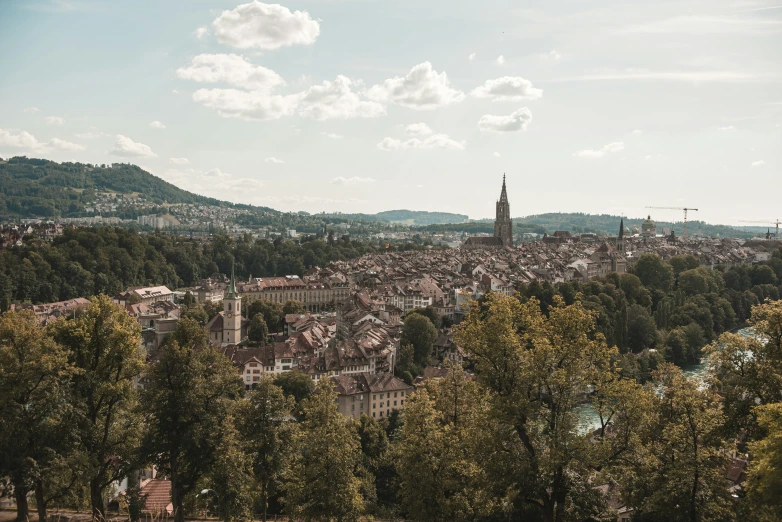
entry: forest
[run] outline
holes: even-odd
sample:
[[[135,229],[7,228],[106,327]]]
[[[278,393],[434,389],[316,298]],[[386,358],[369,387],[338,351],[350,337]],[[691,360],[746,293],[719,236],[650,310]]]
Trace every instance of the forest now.
[[[47,303],[102,294],[115,295],[131,286],[165,285],[173,289],[192,285],[201,279],[230,272],[233,260],[238,278],[298,275],[315,266],[324,266],[332,261],[345,260],[386,249],[346,238],[336,239],[332,236],[322,238],[310,237],[298,242],[278,238],[273,241],[255,240],[248,236],[235,240],[225,236],[215,235],[207,241],[192,240],[184,237],[159,234],[142,234],[128,229],[109,227],[81,227],[69,229],[49,243],[31,238],[22,245],[0,250],[0,311],[7,310],[11,302]],[[420,249],[424,246],[410,244],[388,248],[392,250]]]
[[[623,373],[621,353],[608,345],[595,320],[596,315],[578,295],[572,305],[556,295],[543,313],[539,300],[489,294],[456,329],[456,339],[472,355],[474,377],[453,366],[446,377],[426,381],[412,392],[403,411],[380,421],[367,416],[348,420],[338,412],[335,393],[325,380],[316,387],[308,376],[295,371],[264,379],[247,391],[237,371],[220,350],[209,346],[202,326],[184,317],[152,359],[139,352],[140,325],[106,296],[95,297],[85,314],[40,326],[30,312],[5,312],[0,320],[0,492],[15,496],[18,522],[25,522],[36,510],[40,522],[54,509],[84,510],[100,521],[117,510],[131,521],[140,520],[143,500],[135,480],[118,496],[116,482],[153,466],[170,480],[174,522],[208,513],[225,522],[260,520],[282,513],[293,520],[350,522],[359,520],[580,522],[617,520],[619,507],[635,521],[775,521],[782,517],[782,368],[782,301],[754,305],[748,320],[756,337],[723,334],[706,349],[711,362],[705,386],[670,363],[660,363],[646,384]],[[592,432],[581,428],[574,408],[586,402],[599,414],[600,426]],[[727,470],[748,460],[747,479],[739,488]]]
[[[218,206],[231,204],[185,191],[131,164],[95,165],[76,163],[59,163],[47,160],[22,157],[14,157],[4,161],[0,160],[0,218],[23,217],[63,217],[84,215],[84,206],[92,201],[96,191],[108,191],[126,194],[137,193],[156,203],[198,203]]]

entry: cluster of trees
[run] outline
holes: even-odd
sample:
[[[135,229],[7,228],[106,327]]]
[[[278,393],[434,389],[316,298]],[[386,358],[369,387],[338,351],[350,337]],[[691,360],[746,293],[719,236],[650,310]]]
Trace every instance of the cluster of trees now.
[[[609,346],[616,346],[622,354],[629,353],[637,356],[626,358],[625,365],[629,371],[639,371],[647,378],[658,363],[664,360],[680,365],[700,362],[701,348],[721,334],[743,324],[749,319],[751,308],[769,299],[778,300],[782,289],[782,248],[774,253],[769,263],[735,266],[726,271],[712,270],[699,266],[698,260],[690,255],[674,256],[668,262],[653,254],[643,254],[632,266],[628,274],[611,273],[607,278],[592,280],[586,283],[571,282],[555,284],[534,282],[519,289],[523,300],[535,297],[545,315],[559,297],[569,305],[579,299],[585,307],[596,314],[598,328],[605,337]]]
[[[27,519],[30,492],[42,522],[50,505],[87,507],[101,519],[115,482],[151,464],[170,480],[175,521],[205,509],[226,521],[248,520],[253,514],[282,513],[304,520],[356,520],[367,514],[424,521],[509,519],[554,522],[616,519],[607,501],[612,495],[633,510],[633,520],[672,521],[778,520],[782,513],[779,471],[782,459],[782,301],[754,306],[749,321],[757,337],[724,334],[709,347],[712,368],[707,386],[683,374],[674,364],[661,363],[645,385],[623,373],[618,348],[609,346],[586,302],[555,297],[544,314],[538,301],[492,294],[474,306],[456,332],[457,341],[473,355],[475,378],[454,367],[447,378],[428,381],[408,398],[405,412],[379,422],[371,418],[347,419],[338,414],[333,389],[323,385],[315,392],[308,376],[293,371],[245,391],[237,371],[219,351],[210,347],[200,325],[185,317],[151,362],[139,354],[139,325],[105,296],[95,298],[85,315],[40,327],[29,312],[0,315],[0,470],[17,499],[19,521]],[[729,491],[728,464],[736,449],[750,454],[749,478],[744,491]],[[587,400],[601,419],[596,431],[584,430],[574,408]],[[137,486],[131,485],[124,497],[134,518],[141,503]]]
[[[299,243],[287,240],[254,240],[249,236],[238,239],[218,235],[206,242],[162,234],[142,234],[126,229],[110,227],[81,227],[67,230],[51,243],[33,240],[0,251],[0,311],[7,310],[11,302],[47,303],[102,294],[115,295],[130,286],[165,285],[174,288],[192,285],[203,278],[230,273],[234,259],[237,278],[300,275],[314,266],[323,266],[333,261],[351,259],[367,253],[380,251],[379,247],[348,240],[316,240]]]

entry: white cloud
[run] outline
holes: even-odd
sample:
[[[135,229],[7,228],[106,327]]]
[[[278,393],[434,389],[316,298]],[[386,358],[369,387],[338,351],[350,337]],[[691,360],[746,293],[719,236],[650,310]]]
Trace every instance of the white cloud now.
[[[201,83],[222,83],[250,90],[269,90],[277,86],[284,85],[284,80],[275,72],[265,67],[253,65],[250,61],[243,57],[235,54],[201,54],[192,58],[190,65],[177,69],[176,73],[179,78],[195,81]]]
[[[499,152],[495,152],[494,151],[493,156],[497,158],[501,157],[500,153]]]
[[[179,94],[179,91],[176,89],[172,89],[172,94],[177,95]]]
[[[405,134],[412,136],[424,136],[429,135],[433,133],[432,129],[426,124],[422,122],[408,125],[405,129]]]
[[[165,129],[166,127],[163,123],[157,120],[153,121],[149,124],[150,129],[151,128],[156,129]]]
[[[32,106],[33,107],[28,107],[24,109],[23,108],[23,112],[28,113],[35,113],[40,111],[40,109],[36,107]]]
[[[396,77],[385,80],[382,84],[373,86],[366,94],[369,98],[379,102],[393,103],[408,108],[420,110],[427,110],[462,101],[465,97],[464,93],[451,87],[446,72],[438,73],[434,71],[430,62],[424,62],[413,67],[405,77]]]
[[[618,152],[624,149],[624,142],[613,142],[604,146],[599,149],[584,149],[574,154],[575,156],[587,158],[599,158],[603,157],[608,154]]]
[[[123,135],[115,135],[115,142],[113,148],[107,152],[113,155],[127,157],[157,157],[157,154],[154,153],[148,145],[141,143],[135,142],[131,139]]]
[[[516,132],[525,130],[532,120],[531,112],[526,108],[521,108],[506,116],[496,115],[485,115],[481,117],[478,123],[478,128],[483,132],[489,131],[494,132]]]
[[[85,150],[84,146],[56,138],[52,138],[46,145],[48,147],[61,150],[74,151],[78,151]]]
[[[231,176],[230,174],[222,172],[219,168],[212,168],[205,172],[205,175],[209,177],[226,178],[230,178]]]
[[[368,177],[362,177],[356,176],[347,178],[340,176],[332,179],[331,182],[332,184],[347,185],[359,184],[368,183],[374,183],[375,179]]]
[[[765,165],[765,161],[763,160],[759,160],[751,163],[751,166],[754,167],[759,167]]]
[[[640,135],[644,132],[640,129],[636,129],[631,132],[632,135]]]
[[[285,162],[284,161],[275,157],[267,157],[264,161],[267,163],[282,164]]]
[[[180,165],[184,165],[189,164],[189,160],[187,158],[181,157],[183,158],[177,158],[173,157],[169,159],[170,164]]]
[[[213,109],[222,117],[234,117],[249,120],[273,120],[293,113],[300,99],[300,95],[272,95],[265,91],[245,91],[234,89],[199,89],[193,93],[192,98],[196,102]]]
[[[555,50],[553,50],[543,56],[551,60],[557,61],[561,59],[563,55],[559,53]]]
[[[209,34],[209,29],[206,27],[199,27],[199,28],[195,30],[194,35],[195,33],[196,38],[201,39],[208,34]]]
[[[431,149],[438,148],[450,150],[463,150],[466,145],[465,141],[459,142],[442,133],[429,136],[423,140],[416,138],[410,138],[404,141],[397,139],[387,137],[377,144],[378,149],[389,151],[412,149]]]
[[[501,55],[497,57],[495,61],[496,64],[501,66],[504,65],[506,60],[505,59],[503,55]]]
[[[277,4],[266,4],[255,0],[249,3],[240,5],[231,11],[225,10],[213,23],[214,33],[219,42],[240,49],[260,49],[271,50],[296,44],[309,45],[314,43],[320,32],[319,23],[311,18],[309,13],[302,11],[291,12],[288,8]]]
[[[723,131],[735,130],[734,129],[736,128],[732,125],[728,125],[726,126],[722,126],[718,127],[718,130]]]
[[[331,139],[342,139],[345,137],[344,136],[339,134],[333,133],[321,132],[320,134],[325,137],[327,137]]]
[[[0,128],[0,147],[5,147],[19,149],[34,152],[48,152],[52,150],[77,151],[85,150],[84,146],[70,142],[57,138],[53,138],[47,142],[40,142],[31,134],[25,131],[21,131],[17,133]]]
[[[476,57],[476,53],[473,52],[468,55],[468,60],[473,62]]]
[[[347,77],[339,75],[334,82],[325,81],[320,85],[316,85],[311,87],[301,95],[298,111],[300,115],[313,118],[317,120],[361,118],[371,118],[386,114],[385,108],[381,104],[374,101],[361,100],[358,94],[352,90],[353,82]]]
[[[76,137],[80,139],[84,139],[88,140],[95,139],[106,136],[108,136],[108,134],[102,132],[98,132],[88,131],[89,132],[75,134]]]
[[[490,98],[494,101],[511,101],[532,100],[541,98],[543,94],[542,89],[534,88],[529,80],[519,77],[514,77],[507,76],[491,80],[487,80],[483,85],[476,88],[471,92],[471,95],[478,98]]]
[[[49,116],[45,118],[45,121],[48,126],[49,125],[62,126],[65,122],[64,118],[55,116]]]

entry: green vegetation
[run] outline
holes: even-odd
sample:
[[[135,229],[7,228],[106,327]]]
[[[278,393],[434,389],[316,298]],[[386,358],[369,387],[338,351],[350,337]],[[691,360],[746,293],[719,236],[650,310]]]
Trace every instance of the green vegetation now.
[[[76,163],[58,163],[46,160],[15,157],[0,164],[0,218],[25,217],[62,217],[85,215],[85,207],[94,200],[96,191],[106,191],[124,194],[139,194],[152,203],[196,203],[219,206],[234,206],[229,203],[187,192],[131,164],[95,165]]]
[[[519,288],[522,300],[535,298],[546,315],[560,297],[569,305],[578,300],[595,315],[597,327],[606,339],[609,346],[616,346],[620,353],[643,354],[643,358],[626,356],[624,367],[627,372],[641,371],[637,365],[653,364],[642,371],[648,378],[648,372],[655,369],[658,356],[679,366],[700,362],[702,347],[714,340],[721,334],[743,324],[749,319],[751,309],[767,299],[778,300],[782,291],[782,249],[779,249],[768,264],[737,265],[724,272],[699,267],[696,259],[691,256],[675,256],[668,263],[655,254],[644,254],[631,268],[631,273],[621,274],[613,273],[603,279],[595,279],[585,283],[571,282],[555,284],[535,282]]]
[[[379,247],[342,239],[331,243],[316,239],[300,243],[279,239],[274,241],[254,240],[248,236],[237,240],[218,235],[205,242],[174,236],[155,234],[146,235],[122,228],[100,227],[68,229],[51,243],[35,240],[0,251],[0,311],[7,310],[12,302],[46,303],[101,294],[115,295],[130,286],[165,285],[172,289],[192,285],[203,278],[230,273],[232,261],[236,260],[236,273],[238,278],[298,275],[315,266],[324,266],[332,261],[350,259],[368,253],[381,251]],[[281,326],[266,318],[267,325],[273,333]],[[423,246],[405,245],[399,249],[417,249]]]
[[[418,211],[404,210],[391,210],[381,212],[374,214],[345,214],[341,213],[329,214],[322,214],[328,217],[337,218],[354,221],[377,221],[389,223],[401,223],[419,226],[455,223],[461,223],[467,221],[468,217],[467,215],[439,212]]]
[[[608,497],[631,510],[631,520],[645,522],[778,520],[780,512],[782,369],[782,300],[753,306],[748,322],[759,336],[751,339],[724,333],[709,349],[713,362],[706,384],[687,377],[673,364],[660,362],[645,385],[625,371],[626,358],[608,344],[583,292],[569,304],[559,294],[544,308],[539,300],[490,294],[474,306],[457,329],[456,341],[473,356],[474,378],[455,366],[445,378],[429,380],[408,397],[404,412],[382,420],[345,418],[338,413],[335,393],[323,380],[315,392],[308,376],[291,371],[275,380],[265,378],[246,392],[239,374],[220,351],[209,346],[203,328],[184,318],[153,359],[144,362],[139,354],[139,324],[105,296],[96,297],[86,314],[42,327],[29,312],[7,312],[0,317],[0,473],[13,486],[18,502],[17,521],[29,521],[28,493],[33,493],[41,521],[47,504],[91,509],[94,520],[104,520],[106,503],[114,497],[109,484],[153,464],[171,480],[175,521],[206,511],[224,522],[246,521],[255,513],[283,514],[303,520],[352,522],[369,518],[419,520],[569,522],[617,520]],[[747,487],[736,495],[726,472],[735,452],[750,452]],[[584,432],[574,407],[589,401],[600,420],[597,430]],[[144,389],[133,386],[143,374]]]

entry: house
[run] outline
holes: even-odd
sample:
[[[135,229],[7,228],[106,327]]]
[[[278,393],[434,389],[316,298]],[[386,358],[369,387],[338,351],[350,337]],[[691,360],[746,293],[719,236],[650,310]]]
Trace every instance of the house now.
[[[391,374],[385,373],[373,375],[362,374],[356,375],[343,375],[332,377],[331,381],[338,395],[338,410],[346,417],[359,418],[363,413],[377,419],[390,417],[392,411],[404,409],[406,400],[413,388]]]

